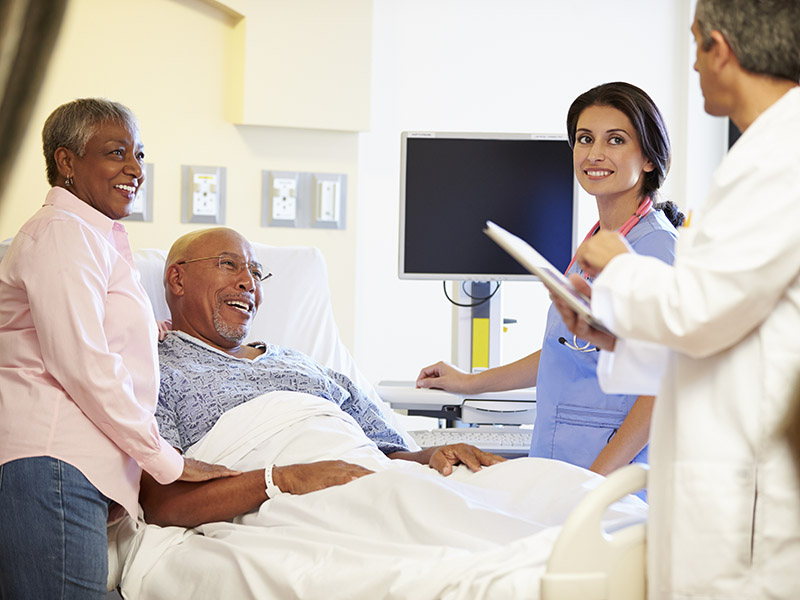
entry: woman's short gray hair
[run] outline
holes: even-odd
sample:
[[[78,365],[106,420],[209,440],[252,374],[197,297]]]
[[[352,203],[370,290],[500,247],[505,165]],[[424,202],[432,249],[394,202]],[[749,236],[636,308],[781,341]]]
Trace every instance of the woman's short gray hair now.
[[[800,0],[698,0],[696,8],[696,20],[702,49],[707,51],[714,44],[710,34],[714,30],[720,31],[727,41],[742,68],[752,73],[771,76],[796,82],[800,81]]]
[[[58,170],[54,155],[57,148],[65,147],[80,157],[84,156],[87,143],[102,123],[115,123],[125,126],[133,131],[138,131],[138,121],[132,112],[125,105],[102,98],[86,98],[72,101],[56,108],[47,119],[42,130],[43,152],[45,157],[48,183],[54,186],[58,175]]]

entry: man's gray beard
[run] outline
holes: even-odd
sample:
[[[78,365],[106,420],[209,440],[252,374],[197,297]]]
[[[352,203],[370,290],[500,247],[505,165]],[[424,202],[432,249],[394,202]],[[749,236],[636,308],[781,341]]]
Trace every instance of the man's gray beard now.
[[[219,315],[219,307],[214,311],[213,318],[213,323],[218,334],[226,340],[234,343],[239,344],[244,340],[248,333],[249,327],[245,325],[239,326],[232,326],[224,322]]]

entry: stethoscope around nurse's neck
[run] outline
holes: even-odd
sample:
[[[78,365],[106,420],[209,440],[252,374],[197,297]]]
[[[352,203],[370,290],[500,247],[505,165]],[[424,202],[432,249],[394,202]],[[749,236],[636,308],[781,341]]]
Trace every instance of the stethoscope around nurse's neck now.
[[[573,335],[573,343],[569,343],[563,336],[558,338],[558,342],[566,347],[578,352],[583,352],[585,353],[599,351],[599,348],[592,346],[590,342],[586,342],[582,345],[578,345],[578,340],[576,335]]]
[[[624,237],[652,210],[653,204],[651,198],[647,197],[639,206],[632,216],[616,231]],[[580,345],[576,335],[573,335],[573,342],[569,343],[565,337],[558,337],[558,342],[571,350],[585,353],[599,351],[599,348],[592,346],[590,341]],[[599,229],[600,222],[598,221],[590,230],[584,240],[585,241],[595,234]],[[576,259],[574,255],[565,273],[569,272]]]
[[[631,230],[653,209],[653,203],[651,198],[647,196],[640,204],[636,210],[617,231],[621,236],[626,237]],[[593,236],[599,230],[600,224],[599,220],[589,231],[583,241],[584,242]],[[565,276],[575,263],[576,257],[574,255],[565,272]]]

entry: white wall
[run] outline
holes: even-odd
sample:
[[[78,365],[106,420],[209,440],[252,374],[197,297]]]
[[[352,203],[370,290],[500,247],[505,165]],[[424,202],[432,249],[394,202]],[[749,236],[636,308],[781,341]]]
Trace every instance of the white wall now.
[[[443,295],[441,282],[398,280],[397,269],[400,133],[407,130],[530,132],[565,132],[566,109],[577,95],[599,83],[616,80],[630,81],[646,90],[662,110],[673,138],[675,161],[663,195],[685,208],[704,194],[709,182],[708,175],[721,157],[722,122],[703,116],[696,75],[687,68],[693,61],[693,43],[689,31],[693,10],[692,0],[610,0],[600,3],[577,0],[548,1],[514,0],[375,0],[373,37],[372,128],[359,137],[359,223],[356,268],[356,360],[371,379],[413,379],[421,367],[440,359],[450,359],[451,309]],[[504,361],[516,359],[540,347],[548,298],[539,283],[504,283],[504,316],[519,319],[504,336]],[[687,198],[686,143],[689,123],[704,133],[692,136],[694,157],[702,160],[690,173],[694,194]],[[597,220],[593,200],[585,195],[580,206],[579,238]]]

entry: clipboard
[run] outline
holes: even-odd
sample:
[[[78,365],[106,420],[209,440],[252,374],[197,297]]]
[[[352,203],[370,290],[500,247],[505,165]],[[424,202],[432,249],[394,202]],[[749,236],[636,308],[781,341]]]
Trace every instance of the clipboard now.
[[[522,239],[491,221],[487,221],[484,233],[497,243],[531,273],[535,275],[547,286],[550,291],[565,300],[574,311],[594,328],[605,333],[612,333],[603,323],[592,314],[589,299],[577,291],[571,282],[543,256]]]

